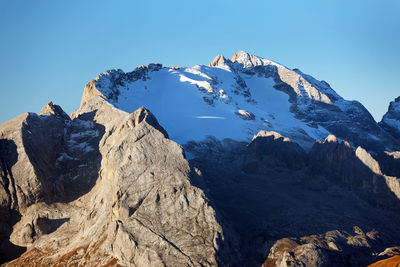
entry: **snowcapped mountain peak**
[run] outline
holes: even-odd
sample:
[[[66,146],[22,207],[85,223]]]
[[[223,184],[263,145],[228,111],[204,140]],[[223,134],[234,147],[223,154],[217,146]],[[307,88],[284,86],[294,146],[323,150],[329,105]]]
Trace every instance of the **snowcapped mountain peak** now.
[[[248,68],[252,68],[257,66],[261,66],[274,65],[278,67],[285,68],[285,67],[279,64],[269,60],[253,55],[244,51],[241,50],[237,52],[229,59],[227,59],[223,56],[222,55],[218,55],[213,59],[209,65],[209,67],[216,67],[227,66],[232,67],[238,69],[244,68],[244,69]]]
[[[224,65],[226,65],[227,61],[225,57],[221,55],[218,55],[210,62],[209,67],[218,67]]]
[[[230,60],[232,63],[236,63],[240,65],[243,68],[252,68],[258,66],[266,66],[271,65],[275,66],[279,68],[283,68],[289,70],[286,67],[273,61],[251,54],[241,50],[237,51]]]
[[[208,66],[198,65],[191,67],[164,67],[160,64],[152,64],[137,67],[133,71],[125,73],[118,69],[102,73],[87,85],[84,92],[81,107],[96,95],[120,110],[131,112],[142,106],[148,108],[158,119],[160,123],[167,131],[172,139],[182,144],[192,141],[201,141],[210,135],[220,139],[228,138],[245,141],[250,139],[261,130],[278,132],[305,147],[310,147],[316,140],[323,139],[330,134],[334,134],[338,137],[359,144],[359,139],[375,139],[384,138],[382,131],[365,108],[357,101],[346,101],[340,96],[324,81],[320,81],[296,69],[292,70],[272,61],[242,51],[238,51],[230,60],[219,54]]]
[[[256,56],[250,54],[241,50],[236,53],[233,56],[230,60],[234,63],[236,62],[242,65],[243,65],[244,68],[255,67],[255,66],[264,65],[263,60],[260,58]]]

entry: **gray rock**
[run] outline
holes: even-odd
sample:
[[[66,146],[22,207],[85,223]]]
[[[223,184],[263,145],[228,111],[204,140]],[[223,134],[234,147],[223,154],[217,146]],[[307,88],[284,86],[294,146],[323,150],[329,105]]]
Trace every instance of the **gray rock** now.
[[[380,151],[382,152],[376,154],[376,158],[379,163],[383,173],[390,176],[400,177],[400,151],[389,152],[387,151]]]
[[[221,56],[223,55],[219,55],[217,56],[210,62],[209,66],[212,67],[218,67],[218,66],[226,64],[227,61],[226,61],[225,57]]]
[[[255,115],[252,113],[245,110],[239,110],[234,113],[244,120],[255,120]]]
[[[308,173],[314,177],[321,177],[321,179],[327,179],[339,185],[346,187],[359,195],[363,199],[378,207],[384,207],[395,210],[400,210],[400,192],[398,187],[399,179],[395,177],[390,177],[383,174],[379,164],[365,149],[358,147],[355,152],[352,147],[346,141],[337,142],[335,138],[331,137],[326,139],[324,143],[317,142],[312,149],[309,155],[309,168]]]
[[[48,104],[43,107],[40,113],[40,115],[51,115],[58,116],[66,120],[69,120],[70,118],[62,109],[60,106],[56,105],[55,105],[51,102],[48,103]]]
[[[395,138],[399,139],[400,137],[400,97],[397,97],[394,101],[390,102],[389,109],[388,107],[388,112],[384,115],[382,119],[379,123],[380,126],[392,134]]]
[[[272,247],[267,259],[263,265],[264,267],[271,266],[361,266],[365,266],[375,260],[373,244],[378,237],[376,232],[372,232],[364,233],[359,227],[355,226],[353,232],[339,231],[329,231],[324,234],[308,236],[299,238],[285,238],[277,241]]]
[[[271,168],[282,168],[294,170],[302,169],[306,167],[307,155],[305,152],[297,143],[291,142],[289,138],[283,136],[276,132],[260,131],[253,139],[249,145],[246,154],[243,166],[243,170],[248,173],[269,173]]]

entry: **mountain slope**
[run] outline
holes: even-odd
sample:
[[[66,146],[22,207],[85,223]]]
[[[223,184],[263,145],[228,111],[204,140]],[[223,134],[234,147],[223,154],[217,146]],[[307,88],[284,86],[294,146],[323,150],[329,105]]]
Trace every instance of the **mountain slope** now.
[[[400,139],[400,97],[398,97],[393,101],[391,102],[389,106],[388,111],[383,117],[381,122],[379,123],[382,127],[383,128],[392,134],[395,138]]]
[[[160,64],[151,64],[139,67],[131,72],[125,73],[121,70],[111,70],[99,75],[96,79],[88,83],[85,89],[82,104],[92,97],[101,96],[118,109],[130,112],[143,105],[150,109],[165,127],[171,138],[181,144],[191,141],[200,141],[209,136],[214,136],[218,139],[231,138],[235,140],[248,141],[260,130],[274,130],[291,138],[306,148],[310,148],[315,140],[323,139],[331,133],[356,145],[362,144],[369,149],[382,148],[382,142],[391,149],[398,148],[400,144],[377,125],[369,113],[359,102],[343,100],[326,82],[317,80],[296,69],[292,70],[274,62],[240,51],[230,59],[226,59],[222,56],[217,56],[208,67],[199,65],[190,68],[178,67],[164,67]]]

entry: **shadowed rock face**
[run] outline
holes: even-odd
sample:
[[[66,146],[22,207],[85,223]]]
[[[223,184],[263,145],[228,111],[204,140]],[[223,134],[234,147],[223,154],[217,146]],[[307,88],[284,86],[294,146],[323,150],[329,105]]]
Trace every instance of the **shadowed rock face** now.
[[[307,155],[303,149],[296,143],[291,142],[289,138],[284,137],[278,133],[274,132],[261,131],[255,136],[250,144],[249,144],[244,163],[243,170],[248,173],[261,173],[267,174],[271,168],[284,168],[293,170],[297,170],[305,168],[307,160]]]
[[[399,179],[382,174],[380,167],[377,161],[366,151],[363,148],[359,147],[354,151],[347,142],[327,141],[323,143],[317,142],[312,149],[309,155],[310,166],[308,173],[315,178],[322,177],[321,179],[328,179],[333,182],[349,189],[356,193],[361,198],[369,202],[376,207],[385,207],[396,211],[400,211],[400,192],[398,187]]]
[[[400,151],[388,152],[389,151],[384,151],[377,154],[376,157],[379,163],[383,173],[384,173],[391,176],[400,177]]]
[[[13,141],[5,139],[0,139],[0,152],[2,156],[0,159],[0,227],[0,263],[14,259],[24,252],[27,249],[17,246],[9,241],[9,237],[12,232],[12,226],[21,218],[20,213],[10,207],[15,205],[16,194],[15,191],[15,186],[10,166],[14,165],[17,160],[18,156],[15,143]]]
[[[0,126],[0,154],[1,170],[0,197],[1,209],[7,214],[0,222],[1,234],[6,235],[6,240],[10,238],[11,231],[7,230],[15,224],[26,213],[30,206],[41,203],[67,202],[77,198],[90,190],[96,180],[99,160],[99,153],[92,148],[100,139],[102,127],[96,125],[91,121],[85,121],[78,119],[72,122],[58,106],[49,104],[43,110],[49,111],[40,116],[32,113],[26,113]],[[22,239],[27,241],[22,242],[20,246],[25,246],[38,238],[44,232],[35,227],[37,219],[27,227]],[[2,258],[12,259],[18,255],[10,256],[9,250],[16,251],[11,243],[0,252]],[[54,107],[55,113],[49,112]],[[40,218],[39,225],[43,225]],[[20,242],[12,242],[16,244]]]
[[[400,138],[400,96],[395,99],[395,100],[391,102],[389,106],[388,111],[383,117],[379,125],[383,128],[389,132],[396,138]]]
[[[348,142],[339,140],[333,135],[327,137],[324,142],[317,142],[309,153],[304,152],[298,145],[276,132],[260,132],[249,145],[231,140],[219,141],[211,138],[203,142],[186,144],[185,150],[191,158],[190,163],[202,173],[202,179],[195,183],[205,191],[218,214],[231,224],[233,230],[228,233],[236,233],[240,243],[239,248],[243,256],[235,258],[237,262],[244,262],[249,266],[279,266],[284,266],[290,261],[291,266],[343,266],[366,265],[380,258],[374,253],[395,245],[400,234],[396,225],[399,223],[398,210],[400,199],[398,188],[400,179],[383,174],[377,161],[364,148],[353,149]]]

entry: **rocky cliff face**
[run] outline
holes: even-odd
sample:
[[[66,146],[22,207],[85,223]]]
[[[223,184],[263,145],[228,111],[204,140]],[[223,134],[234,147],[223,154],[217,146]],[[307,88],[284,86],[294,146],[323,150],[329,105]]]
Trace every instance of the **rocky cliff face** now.
[[[379,163],[365,150],[360,146],[354,151],[346,141],[340,142],[332,138],[327,138],[324,143],[316,143],[310,153],[310,167],[309,171],[311,175],[317,177],[321,176],[324,179],[329,179],[333,182],[348,188],[357,194],[363,199],[370,202],[377,207],[384,207],[396,210],[400,209],[399,203],[400,193],[399,189],[400,179],[384,175],[381,171]]]
[[[202,178],[198,185],[206,192],[216,208],[227,221],[231,222],[240,242],[240,250],[249,266],[260,266],[264,260],[264,266],[363,266],[377,260],[376,252],[397,245],[397,237],[400,233],[397,228],[400,199],[399,191],[400,179],[383,174],[378,162],[363,148],[352,148],[348,142],[339,140],[333,135],[327,137],[324,142],[317,142],[308,154],[300,146],[292,142],[286,137],[274,132],[259,132],[250,144],[226,140],[220,142],[212,138],[204,142],[187,144],[184,149],[192,156],[190,163],[202,171]]]
[[[389,132],[396,138],[400,138],[400,97],[398,97],[393,101],[391,102],[389,106],[388,111],[383,117],[381,122],[378,124],[382,125],[380,126]]]
[[[249,144],[243,168],[244,171],[250,173],[264,173],[268,174],[271,168],[282,168],[294,170],[302,169],[305,167],[308,157],[304,150],[296,143],[292,142],[289,138],[285,137],[278,133],[274,132],[260,131],[253,139],[251,143]]]

